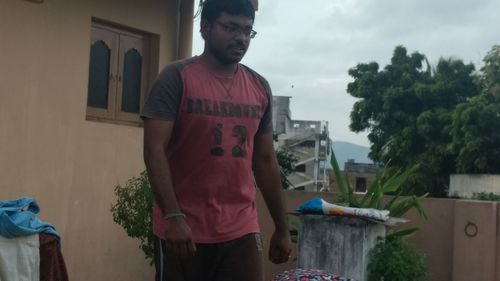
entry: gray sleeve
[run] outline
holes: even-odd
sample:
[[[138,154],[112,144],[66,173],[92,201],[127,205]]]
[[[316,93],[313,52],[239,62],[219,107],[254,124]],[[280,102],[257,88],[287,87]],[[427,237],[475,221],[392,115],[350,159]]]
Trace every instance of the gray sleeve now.
[[[272,115],[272,92],[269,84],[266,79],[260,76],[259,80],[262,84],[266,92],[266,93],[268,100],[268,104],[260,123],[257,133],[261,134],[273,132]]]
[[[179,68],[176,64],[170,64],[160,73],[155,81],[151,90],[144,104],[141,115],[141,118],[146,118],[166,120],[174,120],[176,116],[181,101],[183,89],[181,76]]]

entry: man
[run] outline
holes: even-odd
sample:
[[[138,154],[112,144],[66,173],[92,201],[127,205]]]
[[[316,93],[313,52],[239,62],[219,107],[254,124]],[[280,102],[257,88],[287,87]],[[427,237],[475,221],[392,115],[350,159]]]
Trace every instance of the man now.
[[[275,224],[275,231],[271,238],[269,256],[273,263],[284,263],[290,258],[291,244],[287,226],[283,196],[279,176],[279,170],[273,148],[271,116],[271,92],[266,80],[250,69],[239,64],[256,32],[252,30],[255,13],[253,6],[248,0],[207,0],[203,5],[200,27],[205,44],[202,56],[176,62],[168,66],[160,73],[144,106],[142,116],[144,120],[144,158],[155,198],[153,213],[154,233],[156,237],[155,250],[156,280],[208,281],[237,280],[262,281],[262,243],[260,239],[255,200],[256,193],[255,182],[261,191]]]

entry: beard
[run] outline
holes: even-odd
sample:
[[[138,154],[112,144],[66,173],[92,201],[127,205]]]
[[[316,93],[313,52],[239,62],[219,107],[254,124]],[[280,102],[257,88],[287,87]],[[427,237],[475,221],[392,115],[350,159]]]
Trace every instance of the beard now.
[[[244,48],[245,52],[240,56],[232,56],[228,53],[231,51],[227,50],[235,46],[227,46],[226,48],[222,49],[218,48],[212,44],[210,42],[208,45],[209,50],[219,62],[226,65],[231,64],[239,63],[242,59],[244,56],[246,52],[246,47],[245,47],[241,45],[236,45],[243,48]]]

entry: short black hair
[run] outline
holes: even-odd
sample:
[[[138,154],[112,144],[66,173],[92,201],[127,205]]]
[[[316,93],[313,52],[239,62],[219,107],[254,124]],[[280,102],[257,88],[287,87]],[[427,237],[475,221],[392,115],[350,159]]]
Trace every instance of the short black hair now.
[[[202,13],[201,14],[201,19],[212,23],[219,17],[222,12],[232,15],[240,15],[245,16],[251,18],[253,23],[255,16],[255,8],[249,0],[205,0],[203,3]]]

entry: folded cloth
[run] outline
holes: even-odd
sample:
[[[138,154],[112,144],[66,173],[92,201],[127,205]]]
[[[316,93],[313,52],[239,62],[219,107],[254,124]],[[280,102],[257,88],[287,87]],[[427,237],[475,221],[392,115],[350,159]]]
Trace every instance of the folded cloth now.
[[[356,280],[343,277],[328,273],[323,270],[299,269],[292,270],[286,271],[276,276],[272,281],[331,281],[354,281]]]
[[[296,211],[303,214],[323,214],[328,215],[349,216],[366,218],[373,219],[381,221],[385,221],[389,220],[389,210],[381,210],[362,208],[355,208],[342,206],[329,203],[320,198],[314,198],[302,204]]]
[[[30,197],[22,197],[21,199],[15,200],[0,201],[0,235],[9,238],[25,236],[41,233],[41,232],[50,234],[55,236],[59,239],[60,235],[51,224],[44,222],[36,217],[40,210],[40,209],[36,201]]]
[[[40,269],[39,234],[32,235],[14,238],[5,238],[0,236],[0,280],[5,281],[40,281]]]

